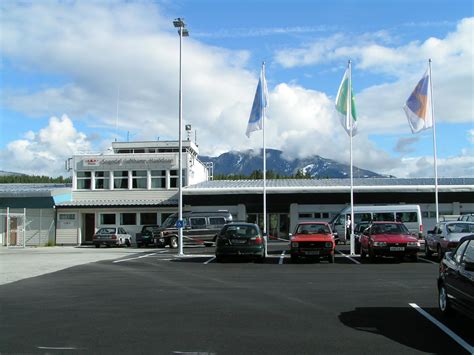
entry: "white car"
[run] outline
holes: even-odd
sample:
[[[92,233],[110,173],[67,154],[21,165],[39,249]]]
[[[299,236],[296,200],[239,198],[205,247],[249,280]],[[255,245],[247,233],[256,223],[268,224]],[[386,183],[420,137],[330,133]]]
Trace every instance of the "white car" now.
[[[114,246],[124,246],[131,247],[131,235],[126,232],[122,227],[103,227],[96,232],[93,237],[93,242],[96,248],[98,248],[102,245],[106,245],[107,247]]]
[[[457,247],[461,238],[469,235],[474,234],[474,222],[454,221],[450,221],[446,222],[441,222],[436,225],[433,230],[427,232],[425,239],[425,256],[430,257],[433,253],[437,253],[438,259],[441,260],[445,252],[453,250]]]

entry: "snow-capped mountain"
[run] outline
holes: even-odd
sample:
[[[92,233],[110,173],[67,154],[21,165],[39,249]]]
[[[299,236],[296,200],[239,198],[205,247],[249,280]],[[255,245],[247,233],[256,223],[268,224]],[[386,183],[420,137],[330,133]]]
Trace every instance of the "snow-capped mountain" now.
[[[317,155],[303,159],[299,159],[287,160],[282,157],[283,151],[272,149],[267,149],[266,152],[267,157],[266,162],[267,171],[272,171],[280,175],[288,176],[295,175],[299,170],[315,178],[348,178],[350,175],[350,166],[330,159],[323,158]],[[249,150],[242,152],[233,151],[224,153],[217,157],[201,156],[198,158],[204,162],[214,162],[214,175],[240,175],[249,175],[256,170],[262,170],[263,163],[261,150]],[[387,177],[371,171],[354,167],[353,172],[355,178]]]

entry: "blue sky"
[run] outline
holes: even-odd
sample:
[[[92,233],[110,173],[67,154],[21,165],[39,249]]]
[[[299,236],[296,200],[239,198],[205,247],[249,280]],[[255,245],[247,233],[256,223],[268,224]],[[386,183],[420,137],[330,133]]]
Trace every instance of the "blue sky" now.
[[[343,162],[349,159],[348,138],[338,121],[333,102],[349,58],[353,63],[353,83],[359,118],[359,133],[354,139],[354,164],[360,167],[401,177],[432,176],[432,130],[427,130],[415,135],[411,134],[402,106],[426,69],[428,57],[433,59],[433,83],[440,176],[474,176],[473,40],[474,32],[473,5],[471,1],[281,1],[201,1],[54,1],[28,2],[6,1],[0,4],[2,28],[0,90],[0,170],[64,176],[63,161],[77,152],[106,150],[114,139],[125,140],[128,131],[133,140],[177,139],[178,36],[171,23],[175,17],[184,17],[191,35],[183,41],[183,66],[184,120],[196,129],[202,154],[216,155],[226,151],[261,147],[261,134],[255,132],[248,140],[245,131],[262,60],[266,62],[266,73],[270,94],[267,128],[267,146],[285,151],[289,158],[316,154]]]

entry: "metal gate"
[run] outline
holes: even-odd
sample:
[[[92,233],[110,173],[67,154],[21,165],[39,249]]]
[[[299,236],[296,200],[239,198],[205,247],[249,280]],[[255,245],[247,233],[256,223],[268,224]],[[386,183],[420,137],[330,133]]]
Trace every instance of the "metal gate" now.
[[[4,239],[2,244],[8,247],[26,247],[26,240],[25,236],[27,223],[26,220],[26,209],[24,209],[23,213],[11,213],[8,207],[5,213],[0,213],[0,217],[5,220],[4,227],[4,232],[3,230]]]

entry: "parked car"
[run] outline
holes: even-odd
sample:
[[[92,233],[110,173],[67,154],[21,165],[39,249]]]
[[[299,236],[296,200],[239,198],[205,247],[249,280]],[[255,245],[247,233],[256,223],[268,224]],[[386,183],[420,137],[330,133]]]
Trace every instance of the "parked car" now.
[[[215,251],[216,261],[220,262],[225,258],[230,256],[249,257],[254,259],[259,262],[263,262],[265,259],[265,245],[264,238],[260,229],[256,224],[248,223],[232,223],[224,226],[217,236],[216,241],[216,249]]]
[[[184,225],[183,232],[183,244],[190,244],[211,245],[214,243],[216,236],[225,224],[232,222],[232,215],[227,211],[215,211],[213,212],[183,212]],[[178,248],[178,229],[176,226],[178,219],[178,214],[176,213],[169,216],[158,230],[159,234],[156,234],[154,238],[155,245],[163,247],[167,245],[171,248]]]
[[[460,216],[459,217],[458,219],[459,221],[474,222],[474,214],[470,213],[472,214],[464,214]]]
[[[436,224],[433,230],[429,231],[425,237],[425,255],[430,258],[434,252],[437,254],[439,260],[441,260],[445,252],[453,250],[456,248],[461,238],[474,233],[474,222],[454,221],[447,222],[440,222]]]
[[[144,246],[155,245],[155,238],[159,239],[160,231],[160,226],[158,225],[143,225],[141,231],[141,232],[136,233],[135,237],[137,246],[139,249],[139,247]],[[159,246],[164,246],[163,243],[158,245]]]
[[[461,239],[456,249],[452,252],[446,252],[440,263],[438,283],[438,303],[440,311],[444,314],[450,314],[454,308],[474,319],[474,234]]]
[[[423,227],[421,210],[419,205],[410,205],[398,204],[396,205],[368,206],[362,206],[358,205],[353,207],[354,217],[354,223],[356,224],[362,221],[395,221],[402,222],[408,229],[411,233],[421,239],[423,235]],[[332,229],[338,242],[346,243],[349,238],[346,227],[346,222],[351,214],[351,207],[349,206],[345,208],[337,215],[333,219],[330,223]]]
[[[131,235],[126,232],[122,227],[105,227],[99,229],[93,236],[93,243],[97,249],[102,245],[106,245],[107,247],[114,246],[124,246],[131,247]]]
[[[355,251],[355,253],[360,254],[360,238],[363,233],[363,231],[369,227],[371,223],[370,221],[362,221],[358,223],[357,223],[355,227],[354,228]]]
[[[301,257],[312,258],[323,258],[327,259],[329,263],[334,263],[335,244],[335,237],[328,223],[324,222],[302,222],[297,225],[294,234],[290,235],[290,250],[292,262],[297,262]]]
[[[420,244],[417,238],[412,235],[403,223],[399,222],[373,222],[369,228],[365,229],[360,239],[361,245],[360,255],[362,260],[368,255],[373,262],[377,256],[387,256],[396,257],[401,260],[406,256],[409,256],[413,261],[417,261],[418,257],[418,252],[420,248]]]

